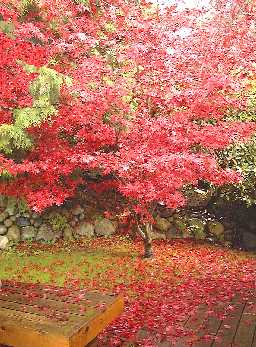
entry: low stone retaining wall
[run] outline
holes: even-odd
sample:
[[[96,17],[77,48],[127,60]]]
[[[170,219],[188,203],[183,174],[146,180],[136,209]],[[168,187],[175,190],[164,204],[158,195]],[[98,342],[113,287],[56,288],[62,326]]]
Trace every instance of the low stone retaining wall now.
[[[90,202],[77,203],[73,202],[69,206],[52,208],[42,214],[41,215],[27,210],[24,206],[20,206],[15,200],[0,197],[0,249],[6,249],[14,243],[25,241],[54,242],[59,239],[70,240],[81,238],[90,238],[103,236],[107,237],[117,233],[120,228],[117,220],[106,218],[103,212],[94,207],[90,206]],[[155,222],[152,235],[152,239],[158,239],[169,240],[179,238],[191,238],[197,240],[203,240],[220,244],[227,247],[232,247],[237,245],[237,229],[235,223],[229,220],[219,219],[205,210],[188,209],[180,210],[174,210],[163,208],[159,208],[155,216]],[[256,233],[248,229],[243,231],[242,248],[250,250],[256,249]]]
[[[22,241],[32,241],[53,242],[61,238],[65,240],[71,240],[76,238],[85,237],[90,238],[100,236],[109,236],[113,234],[117,231],[118,226],[117,222],[108,219],[100,215],[90,216],[90,219],[86,213],[86,209],[79,205],[76,205],[69,209],[63,208],[56,208],[46,212],[42,215],[27,211],[25,212],[20,212],[16,206],[9,207],[7,206],[2,206],[0,216],[0,249],[6,249],[10,244]]]

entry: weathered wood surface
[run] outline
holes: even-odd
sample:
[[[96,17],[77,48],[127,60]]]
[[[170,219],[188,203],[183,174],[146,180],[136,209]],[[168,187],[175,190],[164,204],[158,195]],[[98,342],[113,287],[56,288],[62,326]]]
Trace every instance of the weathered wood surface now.
[[[9,281],[3,281],[0,291],[0,344],[17,347],[84,347],[91,341],[112,321],[119,316],[123,309],[124,301],[122,297],[109,294],[101,294],[98,292],[88,292],[84,290],[75,290],[49,286],[45,286],[37,284],[34,285]]]
[[[230,303],[233,306],[233,310],[228,312],[226,318],[222,319],[217,316],[211,316],[206,319],[206,314],[198,319],[202,321],[196,337],[202,338],[192,344],[193,347],[256,347],[256,310],[255,303],[251,302],[241,302],[236,298],[234,302]],[[208,336],[209,339],[205,340],[204,336]],[[222,310],[226,306],[222,305]]]
[[[166,340],[156,343],[154,342],[156,347],[256,347],[256,297],[250,297],[247,301],[237,297],[232,301],[217,305],[214,309],[215,313],[208,314],[207,305],[201,305],[196,312],[185,318],[182,324],[186,333],[187,331],[187,336],[177,337],[175,341],[170,342]],[[150,332],[145,329],[138,332],[138,337],[141,339],[145,338],[150,339]],[[92,347],[103,347],[99,345],[95,345]]]
[[[187,337],[178,338],[175,342],[162,341],[154,344],[159,347],[256,347],[256,298],[251,298],[246,301],[244,301],[237,298],[232,301],[225,304],[219,304],[215,309],[216,315],[208,315],[206,306],[204,305],[200,306],[195,314],[192,315],[185,318],[183,325],[185,329],[189,333]],[[150,339],[150,332],[146,330],[139,330],[138,337],[141,339],[145,338]],[[89,347],[109,347],[95,341]],[[232,311],[225,310],[230,305],[232,306]],[[227,312],[225,318],[223,318],[223,312]],[[208,338],[204,339],[206,335]]]
[[[200,307],[196,315],[192,319],[192,317],[185,322],[185,327],[189,332],[194,331],[194,338],[181,338],[176,341],[176,343],[165,345],[168,347],[189,347],[187,346],[196,347],[256,347],[256,298],[254,297],[246,301],[236,298],[232,302],[220,305],[215,310],[220,313],[224,312],[226,307],[232,305],[232,310],[226,310],[226,316],[222,318],[222,314],[208,316],[207,311],[205,306]],[[162,347],[160,343],[158,347]]]

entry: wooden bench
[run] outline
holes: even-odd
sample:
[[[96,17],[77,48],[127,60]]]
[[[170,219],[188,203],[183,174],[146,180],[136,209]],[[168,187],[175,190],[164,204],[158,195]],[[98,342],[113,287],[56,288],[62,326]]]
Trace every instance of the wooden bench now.
[[[28,284],[9,281],[2,281],[2,287],[0,290],[0,344],[17,347],[84,347],[91,341],[112,321],[119,316],[123,309],[124,301],[121,296],[106,294],[101,294],[98,292],[88,292],[85,290],[75,290],[50,286],[45,286],[37,284]]]

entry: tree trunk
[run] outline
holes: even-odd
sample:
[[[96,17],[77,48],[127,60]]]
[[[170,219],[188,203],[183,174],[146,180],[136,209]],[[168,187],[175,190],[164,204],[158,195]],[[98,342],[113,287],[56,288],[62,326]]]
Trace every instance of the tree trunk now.
[[[144,258],[151,258],[154,256],[152,246],[152,240],[151,236],[152,230],[152,226],[149,222],[142,226],[144,227],[138,226],[138,229],[142,237],[144,245]]]

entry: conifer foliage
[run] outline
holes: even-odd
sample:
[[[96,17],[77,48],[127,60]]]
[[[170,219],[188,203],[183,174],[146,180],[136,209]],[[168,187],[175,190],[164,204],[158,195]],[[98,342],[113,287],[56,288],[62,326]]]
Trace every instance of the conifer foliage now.
[[[200,180],[205,180],[220,185],[227,182],[236,182],[241,179],[238,173],[218,167],[214,150],[224,148],[234,142],[247,140],[255,130],[254,123],[228,120],[226,116],[228,111],[243,110],[247,105],[247,94],[255,74],[255,54],[256,50],[255,29],[256,14],[254,1],[220,1],[206,8],[190,9],[173,6],[163,8],[147,2],[115,0],[105,1],[61,0],[0,0],[0,150],[1,174],[0,193],[25,198],[33,210],[40,211],[54,204],[60,205],[68,198],[73,196],[80,185],[88,186],[85,173],[100,175],[102,187],[115,189],[131,202],[132,209],[144,223],[151,206],[159,202],[170,207],[178,207],[186,202],[181,190],[188,185],[196,186]]]

